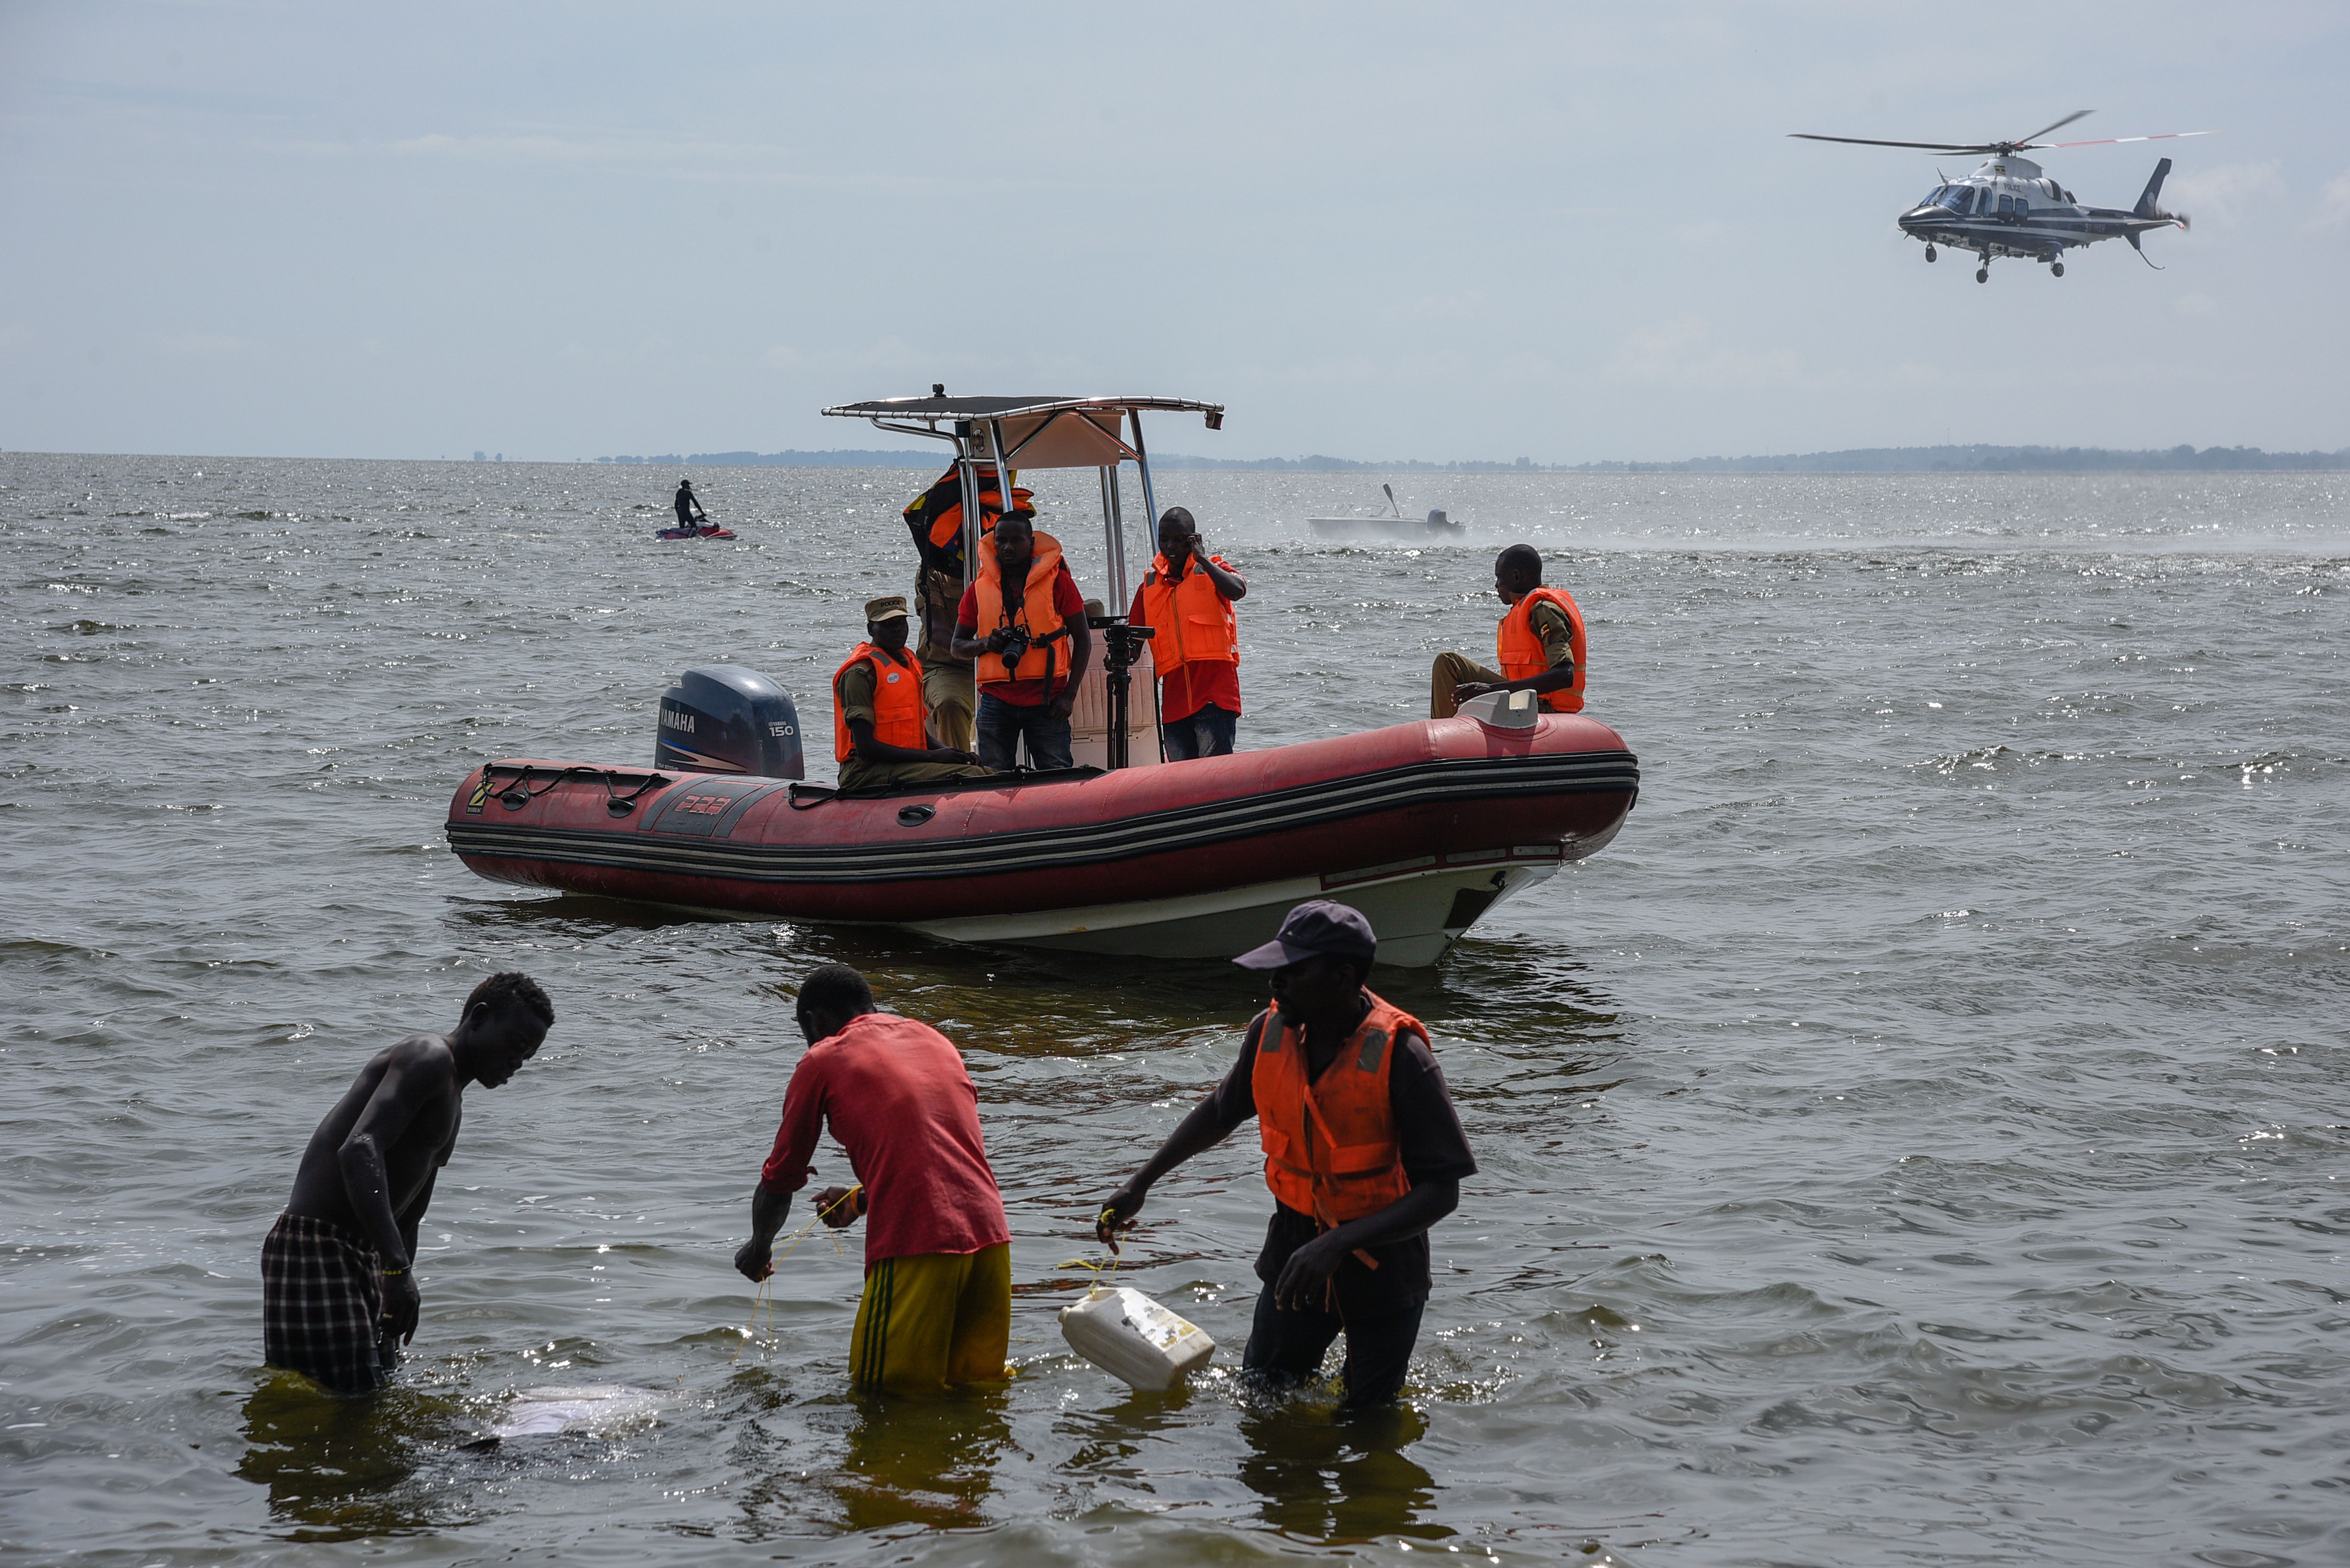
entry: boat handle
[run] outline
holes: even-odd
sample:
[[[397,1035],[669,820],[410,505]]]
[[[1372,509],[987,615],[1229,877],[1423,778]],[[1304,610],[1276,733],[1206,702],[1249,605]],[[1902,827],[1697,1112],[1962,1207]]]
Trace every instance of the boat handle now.
[[[921,804],[901,807],[896,815],[899,825],[905,826],[916,826],[930,821],[935,815],[936,809],[932,805]]]

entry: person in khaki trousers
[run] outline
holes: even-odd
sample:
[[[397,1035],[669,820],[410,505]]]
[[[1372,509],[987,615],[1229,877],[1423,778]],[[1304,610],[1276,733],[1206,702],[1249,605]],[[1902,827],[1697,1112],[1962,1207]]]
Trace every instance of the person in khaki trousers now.
[[[1495,560],[1495,592],[1509,607],[1496,630],[1498,671],[1451,651],[1438,654],[1431,670],[1430,718],[1453,717],[1461,702],[1492,691],[1523,690],[1537,692],[1544,707],[1556,712],[1579,712],[1584,705],[1586,656],[1586,627],[1579,607],[1564,590],[1543,586],[1541,556],[1531,546],[1521,544],[1506,547]]]

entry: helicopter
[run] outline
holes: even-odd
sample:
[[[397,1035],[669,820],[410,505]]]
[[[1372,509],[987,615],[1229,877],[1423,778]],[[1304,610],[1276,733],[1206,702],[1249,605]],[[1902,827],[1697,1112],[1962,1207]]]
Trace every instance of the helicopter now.
[[[2128,209],[2100,208],[2081,203],[2022,151],[2166,140],[2210,134],[2207,130],[2047,144],[2036,140],[2094,112],[2083,109],[2017,140],[1969,144],[1931,143],[1792,133],[1794,139],[1989,156],[1971,174],[1954,181],[1946,178],[1897,221],[1903,233],[1926,243],[1925,260],[1936,261],[1939,246],[1978,254],[1977,283],[1988,283],[1990,262],[1998,257],[2030,259],[2047,265],[2057,278],[2064,274],[2064,252],[2106,239],[2123,237],[2151,267],[2140,240],[2144,233],[2169,225],[2189,229],[2189,217],[2162,211],[2158,199],[2173,161],[2161,158],[2136,204]]]

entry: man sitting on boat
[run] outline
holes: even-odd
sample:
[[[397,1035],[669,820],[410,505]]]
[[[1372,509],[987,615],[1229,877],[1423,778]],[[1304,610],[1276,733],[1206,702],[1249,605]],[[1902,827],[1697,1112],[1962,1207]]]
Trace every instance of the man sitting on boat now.
[[[910,615],[904,596],[890,596],[868,601],[866,607],[868,637],[834,676],[837,788],[845,792],[984,776],[987,772],[967,751],[926,745],[922,665],[906,650]]]
[[[1231,605],[1247,594],[1246,580],[1205,549],[1191,514],[1180,506],[1168,509],[1159,523],[1159,554],[1137,591],[1128,616],[1129,623],[1152,627],[1151,656],[1160,680],[1160,722],[1164,755],[1169,762],[1232,754],[1241,710],[1235,618]]]
[[[1014,768],[1017,747],[1024,741],[1030,765],[1042,771],[1073,766],[1070,713],[1092,649],[1084,600],[1053,536],[1035,530],[1033,511],[1015,507],[979,543],[980,574],[960,602],[952,651],[974,660],[979,699],[975,727],[979,761],[993,771]]]
[[[1263,1283],[1243,1358],[1244,1373],[1267,1383],[1293,1383],[1314,1376],[1338,1334],[1346,1334],[1343,1409],[1388,1402],[1400,1392],[1430,1289],[1429,1230],[1457,1207],[1460,1182],[1477,1171],[1423,1024],[1365,986],[1378,948],[1373,929],[1360,911],[1332,900],[1312,900],[1292,909],[1274,940],[1238,957],[1236,964],[1268,973],[1273,1005],[1250,1023],[1236,1064],[1136,1175],[1109,1197],[1097,1221],[1097,1238],[1115,1248],[1118,1233],[1131,1228],[1152,1184],[1180,1163],[1217,1145],[1251,1116],[1259,1121],[1266,1181],[1277,1203],[1255,1270]]]
[[[1530,691],[1538,694],[1544,708],[1565,713],[1582,711],[1586,687],[1586,628],[1578,606],[1566,591],[1544,586],[1542,558],[1532,546],[1518,543],[1499,555],[1494,570],[1495,592],[1509,607],[1497,628],[1498,672],[1451,651],[1438,654],[1431,671],[1431,719],[1453,717],[1461,702],[1493,691]]]

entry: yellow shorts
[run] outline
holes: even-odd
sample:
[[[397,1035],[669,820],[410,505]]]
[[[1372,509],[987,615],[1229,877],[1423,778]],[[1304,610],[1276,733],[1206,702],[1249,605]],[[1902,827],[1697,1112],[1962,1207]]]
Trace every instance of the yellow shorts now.
[[[946,1386],[1004,1380],[1009,1334],[1011,1277],[1008,1242],[964,1254],[920,1254],[886,1260],[869,1268],[851,1338],[852,1381],[858,1387],[899,1392],[937,1390]]]

